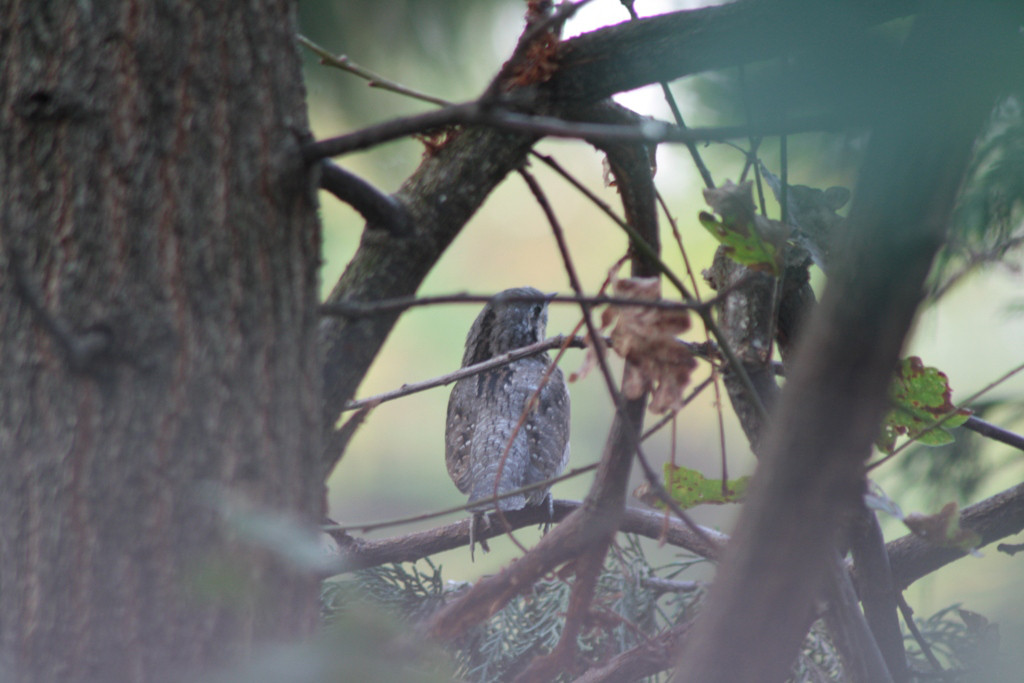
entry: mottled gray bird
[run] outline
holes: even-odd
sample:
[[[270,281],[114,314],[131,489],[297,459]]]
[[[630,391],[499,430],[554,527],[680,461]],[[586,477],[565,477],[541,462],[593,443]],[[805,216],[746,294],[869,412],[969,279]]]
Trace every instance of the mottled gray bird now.
[[[525,415],[522,426],[515,432],[529,399],[537,389],[551,364],[548,353],[540,353],[458,381],[452,391],[448,405],[446,429],[446,460],[448,472],[460,491],[469,495],[469,502],[490,498],[559,475],[568,462],[570,402],[565,380],[560,369],[554,368],[541,390],[534,409]],[[532,287],[507,289],[487,303],[472,325],[467,337],[462,366],[466,367],[544,339],[547,319],[547,304],[542,293]],[[549,493],[550,485],[497,501],[502,511],[547,503],[550,516],[554,509]],[[495,509],[494,502],[473,508],[470,545],[472,555],[477,526],[486,511]],[[511,444],[502,467],[502,456],[511,439]],[[533,300],[512,300],[516,297],[533,297]]]

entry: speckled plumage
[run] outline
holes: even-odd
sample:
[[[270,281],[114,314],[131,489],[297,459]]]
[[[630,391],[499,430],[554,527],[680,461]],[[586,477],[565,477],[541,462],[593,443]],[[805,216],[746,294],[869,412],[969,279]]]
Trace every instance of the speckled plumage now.
[[[459,381],[452,390],[448,406],[446,429],[446,462],[449,473],[459,490],[469,495],[469,502],[493,497],[501,458],[528,401],[552,362],[544,352]],[[531,411],[512,442],[497,489],[500,494],[555,476],[564,470],[569,456],[569,397],[562,371],[555,368],[541,391],[536,409]],[[510,296],[543,296],[537,289],[517,288],[503,291],[484,307],[469,331],[462,363],[465,367],[544,339],[548,305],[543,302],[507,301]],[[544,503],[550,487],[544,487],[498,501],[502,510],[512,510]],[[491,503],[473,510],[479,514],[495,507]]]

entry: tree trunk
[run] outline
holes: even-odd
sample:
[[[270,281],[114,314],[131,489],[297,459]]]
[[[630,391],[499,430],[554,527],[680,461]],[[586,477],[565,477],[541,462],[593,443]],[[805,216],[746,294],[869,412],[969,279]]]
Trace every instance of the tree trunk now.
[[[175,0],[139,4],[0,0],[0,243],[0,368],[0,679],[52,681],[153,681],[242,653],[255,641],[300,636],[316,625],[316,581],[265,550],[252,549],[223,526],[217,508],[228,490],[262,506],[315,522],[323,512],[323,487],[318,475],[321,388],[315,335],[320,238],[312,176],[302,164],[299,146],[308,134],[292,2],[270,0],[212,5]]]

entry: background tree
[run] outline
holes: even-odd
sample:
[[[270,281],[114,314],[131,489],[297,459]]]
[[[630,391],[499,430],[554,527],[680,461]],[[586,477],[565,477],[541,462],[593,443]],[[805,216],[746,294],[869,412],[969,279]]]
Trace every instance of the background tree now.
[[[320,379],[315,334],[320,237],[312,177],[299,153],[308,133],[292,2],[266,2],[218,7],[174,0],[137,6],[122,3],[0,2],[0,100],[3,273],[0,283],[0,351],[4,368],[0,400],[0,679],[29,681],[148,681],[222,661],[257,642],[309,633],[316,624],[316,582],[311,576],[226,532],[220,516],[228,507],[263,506],[315,522],[323,512],[323,482],[316,465],[320,431]]]

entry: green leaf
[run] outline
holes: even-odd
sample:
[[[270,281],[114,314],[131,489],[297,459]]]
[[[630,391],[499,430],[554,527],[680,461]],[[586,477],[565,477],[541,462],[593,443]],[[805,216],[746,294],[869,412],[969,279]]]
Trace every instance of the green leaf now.
[[[790,231],[788,227],[777,221],[773,221],[757,214],[752,196],[752,182],[748,181],[737,185],[728,180],[717,188],[708,188],[703,191],[705,199],[717,216],[707,212],[701,212],[698,217],[701,224],[722,244],[730,258],[752,269],[766,271],[776,275],[781,273],[785,246]]]
[[[778,248],[761,238],[757,230],[750,230],[746,232],[738,230],[736,225],[730,225],[716,219],[712,214],[702,211],[699,215],[699,221],[720,243],[724,245],[729,256],[734,260],[755,270],[765,270],[774,274],[779,274],[778,264],[779,260]]]
[[[723,496],[722,479],[706,479],[699,471],[677,467],[669,463],[665,463],[665,486],[672,497],[684,510],[700,504],[719,504],[736,502],[742,499],[746,492],[751,477],[747,476],[726,482],[726,489]]]
[[[913,356],[901,360],[889,392],[891,409],[883,421],[881,433],[875,444],[884,453],[893,453],[897,437],[907,435],[925,445],[936,446],[951,443],[955,439],[949,430],[961,426],[969,417],[972,411],[957,408],[951,401],[951,392],[947,376],[936,368],[924,366],[919,357]],[[935,426],[940,419],[942,424]]]

